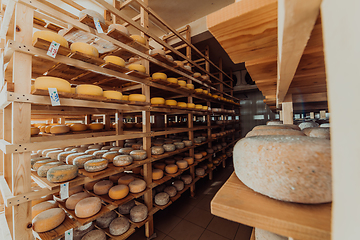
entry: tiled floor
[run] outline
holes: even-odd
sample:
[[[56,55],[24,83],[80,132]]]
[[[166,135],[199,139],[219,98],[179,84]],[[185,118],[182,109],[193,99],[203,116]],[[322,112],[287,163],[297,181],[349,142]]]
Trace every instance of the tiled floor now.
[[[196,183],[196,195],[193,199],[190,195],[190,191],[186,191],[180,198],[167,208],[154,214],[154,224],[157,237],[152,239],[161,240],[249,240],[251,234],[252,228],[247,226],[218,217],[211,214],[210,203],[216,193],[230,176],[233,171],[233,167],[231,161],[229,161],[226,168],[218,167],[213,174],[213,180],[210,181],[208,177],[200,180]],[[144,235],[144,226],[135,232],[129,239],[132,240],[142,240],[147,238]]]

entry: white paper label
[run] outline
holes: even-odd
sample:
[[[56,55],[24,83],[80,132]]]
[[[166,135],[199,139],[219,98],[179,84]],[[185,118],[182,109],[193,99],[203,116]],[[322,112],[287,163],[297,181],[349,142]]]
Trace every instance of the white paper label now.
[[[66,231],[65,234],[65,240],[73,240],[73,229],[70,229]]]
[[[214,157],[217,155],[214,153],[213,156]]]
[[[56,57],[58,50],[60,46],[60,44],[54,41],[51,42],[53,43],[51,43],[47,52],[47,55],[54,58]]]
[[[59,96],[56,88],[48,88],[49,93],[51,101],[52,106],[57,106],[61,105],[60,102]]]
[[[103,30],[100,23],[99,19],[95,18],[94,17],[94,22],[96,29],[98,33],[103,33]]]
[[[69,182],[65,182],[67,183],[62,183],[60,186],[60,196],[61,200],[69,198]]]

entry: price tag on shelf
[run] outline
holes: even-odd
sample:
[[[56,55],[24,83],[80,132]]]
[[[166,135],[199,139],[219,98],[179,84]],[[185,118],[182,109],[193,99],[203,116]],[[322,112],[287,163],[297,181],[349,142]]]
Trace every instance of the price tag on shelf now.
[[[60,186],[60,196],[61,200],[69,198],[69,182],[65,182],[67,183],[62,183]]]
[[[213,157],[216,157],[216,154],[214,152]]]
[[[59,49],[60,45],[60,44],[54,41],[53,40],[49,47],[47,53],[48,56],[55,58]]]
[[[98,33],[104,33],[99,20],[98,18],[93,18],[96,29]]]
[[[49,93],[51,101],[52,106],[57,106],[61,105],[60,102],[59,96],[56,88],[48,88]]]
[[[66,231],[65,234],[65,240],[73,240],[73,229],[70,229]]]

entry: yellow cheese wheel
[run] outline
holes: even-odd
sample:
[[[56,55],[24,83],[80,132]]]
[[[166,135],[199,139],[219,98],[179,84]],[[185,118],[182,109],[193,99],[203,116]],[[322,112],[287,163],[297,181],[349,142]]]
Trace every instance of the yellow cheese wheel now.
[[[38,135],[40,133],[40,129],[37,127],[31,127],[31,136]]]
[[[88,125],[89,129],[94,130],[102,130],[104,128],[104,124],[100,123],[92,123]]]
[[[93,186],[93,190],[95,194],[99,195],[103,195],[108,194],[110,188],[114,185],[112,181],[108,180],[102,180],[98,182]]]
[[[144,66],[140,64],[131,64],[126,67],[130,70],[134,70],[144,73],[146,73],[146,69],[145,66]]]
[[[165,99],[160,97],[155,97],[151,98],[151,104],[161,104],[161,105],[165,104]]]
[[[210,168],[214,167],[213,166],[213,163],[207,163],[207,167]]]
[[[196,77],[194,78],[199,77],[201,76],[201,73],[197,72],[196,71],[193,75],[193,77]]]
[[[99,57],[99,53],[97,49],[93,46],[89,44],[81,42],[75,42],[70,45],[71,52],[80,52],[82,52],[81,53],[95,57]]]
[[[200,153],[195,153],[195,156],[194,154],[195,159],[202,159],[203,157],[204,156]]]
[[[170,164],[165,167],[165,171],[170,174],[173,174],[177,172],[178,170],[178,166],[174,164]]]
[[[118,65],[122,67],[125,67],[125,62],[121,57],[115,56],[107,56],[105,57],[104,58],[105,62],[108,63],[108,62]]]
[[[161,79],[161,80],[165,80],[167,79],[167,75],[164,73],[159,72],[152,74],[152,79],[156,80]]]
[[[194,85],[192,84],[186,84],[186,87],[190,89],[194,89]]]
[[[46,133],[50,133],[50,130],[52,126],[50,125],[46,126],[45,127],[45,131]]]
[[[68,44],[67,40],[62,36],[54,32],[45,30],[41,30],[43,31],[38,31],[33,34],[33,44],[37,38],[43,39],[50,42],[54,41],[62,46],[67,48],[69,47]]]
[[[89,193],[85,192],[81,192],[74,194],[69,197],[66,201],[65,203],[65,207],[70,210],[74,210],[77,203],[83,199],[84,199],[91,196]]]
[[[101,199],[98,197],[90,197],[83,199],[78,202],[75,207],[75,215],[79,218],[87,218],[92,216],[98,213],[101,209]]]
[[[204,89],[199,88],[195,89],[195,92],[200,93],[204,92],[203,91],[203,90]]]
[[[127,174],[127,175],[122,176],[118,179],[118,183],[119,185],[122,184],[127,185],[131,182],[135,180],[135,178],[131,175]]]
[[[133,101],[144,102],[146,101],[146,96],[142,94],[130,94],[129,97],[129,101]]]
[[[197,109],[202,109],[203,106],[199,104],[196,104],[195,107]]]
[[[103,91],[101,87],[95,85],[87,84],[80,84],[82,85],[77,85],[76,89],[76,93],[79,94],[91,95],[96,96],[103,96]]]
[[[116,185],[111,188],[108,193],[110,198],[116,200],[125,198],[128,195],[129,191],[129,187],[126,185]]]
[[[45,232],[55,228],[59,226],[65,219],[65,212],[60,208],[51,208],[40,213],[33,219],[32,224],[33,230],[36,232]]]
[[[122,100],[127,101],[129,101],[129,95],[123,95],[122,98]]]
[[[53,159],[46,159],[44,160],[37,161],[32,165],[32,169],[36,171],[42,166],[48,163],[53,162],[58,162],[57,160]]]
[[[179,167],[177,168],[184,169],[188,167],[188,162],[185,160],[178,160],[176,163],[176,165]]]
[[[166,105],[173,106],[177,106],[177,101],[175,100],[169,99],[171,100],[166,100],[165,103]]]
[[[187,103],[187,107],[190,108],[195,108],[195,104],[193,103]]]
[[[123,96],[122,93],[118,91],[109,90],[107,91],[103,91],[103,96],[109,99],[123,100],[122,99]]]
[[[48,170],[47,175],[47,179],[48,181],[57,183],[58,182],[63,182],[68,181],[78,176],[78,169],[76,166],[72,165],[63,165],[61,166],[57,166]]]
[[[66,92],[71,93],[71,86],[69,82],[65,80],[60,78],[43,76],[44,77],[39,77],[35,79],[35,81],[34,85],[35,89],[39,89],[48,90],[48,88],[56,88],[58,92]]]
[[[203,106],[202,109],[204,110],[208,110],[208,106]]]
[[[176,78],[167,78],[167,80],[168,82],[177,84],[178,83],[178,79]]]
[[[70,130],[74,132],[84,131],[87,130],[87,126],[85,124],[79,123],[74,123],[70,125]]]
[[[220,97],[217,95],[212,95],[212,97],[216,99]]]
[[[59,207],[58,206],[57,202],[53,200],[48,200],[50,201],[45,201],[37,204],[32,207],[32,219],[38,215],[40,213],[49,209],[55,208]]]
[[[152,174],[152,179],[154,180],[158,180],[162,178],[164,173],[163,170],[159,169],[153,169]]]
[[[145,37],[144,39],[142,36],[138,35],[131,35],[130,37],[135,41],[145,45],[146,43]]]
[[[178,101],[177,106],[185,108],[187,107],[187,103],[183,102],[179,102]]]
[[[184,63],[181,61],[175,61],[173,62],[177,64],[177,66],[182,67],[184,67]]]
[[[55,134],[57,134],[66,133],[70,131],[70,127],[69,127],[65,125],[54,125],[56,126],[51,126],[50,131],[50,133]]]
[[[101,171],[107,168],[108,164],[108,160],[104,159],[95,159],[87,161],[84,165],[84,169],[89,172],[96,172]]]
[[[186,81],[180,80],[178,82],[179,85],[185,87],[186,85]]]
[[[144,191],[146,188],[146,182],[144,180],[140,179],[135,179],[135,180],[129,183],[129,188],[131,193],[138,193]]]
[[[71,87],[71,93],[74,93],[75,95],[76,91],[76,87]]]
[[[205,94],[208,94],[208,90],[203,90],[204,95]]]

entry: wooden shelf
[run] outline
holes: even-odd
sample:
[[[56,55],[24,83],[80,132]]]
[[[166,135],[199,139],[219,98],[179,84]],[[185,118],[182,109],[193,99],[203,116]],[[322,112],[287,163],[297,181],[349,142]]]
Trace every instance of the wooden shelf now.
[[[214,197],[211,203],[211,212],[215,215],[224,218],[247,225],[257,227],[263,229],[285,236],[289,236],[295,239],[331,239],[331,203],[325,204],[301,204],[285,202],[273,199],[255,192],[243,184],[234,173],[227,181]]]

